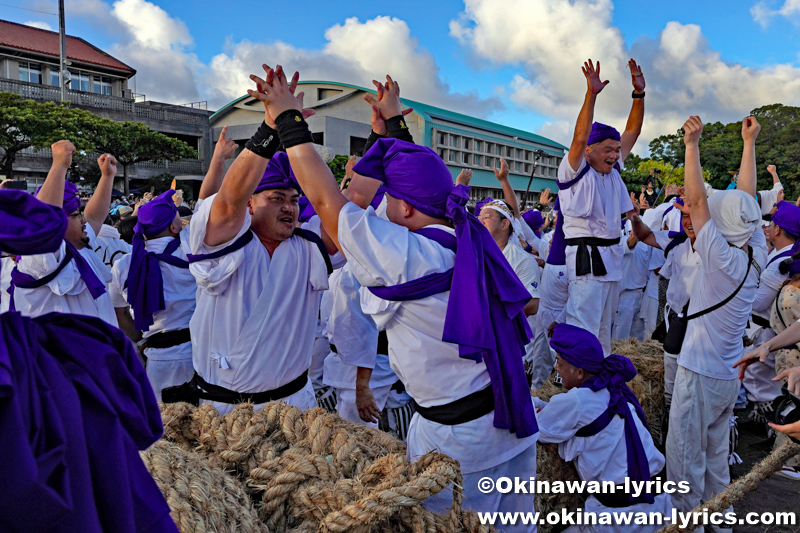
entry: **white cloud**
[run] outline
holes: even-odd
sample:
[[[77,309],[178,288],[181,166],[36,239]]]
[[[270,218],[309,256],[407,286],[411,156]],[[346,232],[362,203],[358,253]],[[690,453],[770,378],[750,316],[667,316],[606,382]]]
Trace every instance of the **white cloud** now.
[[[51,31],[53,31],[53,28],[48,24],[44,22],[40,21],[29,21],[24,23],[24,25],[40,29]]]
[[[800,0],[785,0],[784,4],[777,10],[770,9],[767,3],[763,1],[759,2],[752,7],[750,11],[754,21],[760,24],[763,28],[767,27],[773,18],[780,16],[790,19],[797,22],[797,18],[800,13]]]
[[[626,65],[628,57],[634,56],[642,67],[647,83],[646,113],[643,133],[636,148],[639,153],[646,152],[646,144],[652,137],[676,131],[690,114],[700,114],[705,121],[731,121],[740,119],[753,108],[772,103],[800,104],[800,70],[790,65],[775,65],[759,69],[724,62],[717,51],[712,50],[698,25],[668,22],[657,39],[642,38],[628,49],[618,28],[612,25],[612,0],[511,0],[502,4],[489,0],[466,0],[465,10],[451,25],[451,34],[472,52],[501,66],[517,65],[521,68],[510,84],[511,99],[518,105],[550,118],[540,129],[542,133],[568,145],[585,92],[586,82],[579,68],[588,57],[601,61],[601,77],[611,81],[598,98],[595,119],[623,128],[630,108],[630,74]]]

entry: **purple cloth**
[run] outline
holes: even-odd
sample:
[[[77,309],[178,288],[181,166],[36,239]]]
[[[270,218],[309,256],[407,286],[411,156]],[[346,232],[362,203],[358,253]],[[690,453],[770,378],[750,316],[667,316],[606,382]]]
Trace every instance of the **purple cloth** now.
[[[316,213],[313,207],[310,203],[307,196],[301,196],[298,201],[299,211],[298,221],[301,223],[307,222],[310,218],[314,216]]]
[[[682,224],[679,231],[671,231],[667,233],[671,241],[664,249],[664,256],[667,257],[671,250],[687,240],[688,236],[685,232]],[[668,207],[662,215],[662,219],[666,216],[669,211],[675,208],[675,203],[684,206],[684,202],[682,198],[677,198],[672,206]]]
[[[522,309],[530,299],[530,295],[521,283],[486,228],[464,209],[469,198],[467,186],[452,186],[452,193],[448,198],[446,216],[454,221],[456,226],[456,257],[452,272],[438,273],[405,284],[392,287],[373,287],[368,289],[380,298],[401,300],[416,299],[450,289],[442,341],[459,345],[459,357],[485,363],[490,377],[495,404],[493,425],[497,428],[511,430],[519,439],[535,434],[538,429],[522,361],[526,345],[532,336]],[[452,249],[452,236],[437,238],[433,232],[419,233]],[[412,298],[404,298],[404,292],[415,293]],[[447,279],[451,274],[452,278],[448,285]]]
[[[591,131],[587,143],[587,145],[595,144],[603,141],[607,139],[612,139],[616,141],[620,141],[621,137],[618,131],[612,127],[595,121],[592,125]]]
[[[41,202],[25,191],[15,190],[0,190],[0,250],[16,255],[31,255],[56,252],[59,247],[67,228],[67,216],[64,210]]]
[[[80,195],[77,187],[73,182],[65,181],[63,201],[62,208],[68,216],[78,210],[81,206]],[[38,187],[34,195],[37,197],[42,187]]]
[[[544,223],[544,219],[542,213],[536,210],[528,210],[523,213],[522,216],[523,219],[534,232],[538,230],[542,227]]]
[[[649,428],[645,415],[636,396],[626,384],[637,375],[636,368],[628,358],[613,354],[604,359],[602,347],[597,337],[587,330],[568,324],[557,324],[549,344],[560,357],[575,367],[580,368],[594,375],[579,386],[596,392],[607,388],[610,397],[606,411],[595,420],[577,432],[576,436],[585,437],[595,435],[607,427],[616,414],[624,419],[628,475],[634,481],[649,481],[651,477],[648,459],[628,403],[633,405],[639,418],[646,428]],[[629,496],[630,503],[654,503],[654,498],[650,492],[646,492],[637,497]]]
[[[22,317],[18,312],[0,315],[0,445],[13,461],[6,461],[0,483],[0,525],[2,531],[47,531],[94,533],[177,532],[164,497],[140,459],[138,452],[147,448],[161,436],[162,428],[158,406],[146,375],[133,346],[121,331],[96,318],[52,313],[35,318]]]
[[[560,213],[559,208],[559,200],[557,197],[553,209],[554,211],[558,212],[558,215],[552,238],[546,263],[556,266],[566,266],[566,250],[565,235],[563,229],[563,214]]]
[[[134,228],[133,244],[128,276],[125,284],[128,292],[127,301],[133,309],[134,325],[137,331],[147,331],[154,322],[153,314],[166,308],[163,291],[163,280],[159,261],[171,255],[180,243],[179,238],[169,244],[163,255],[146,251],[145,242],[146,238],[155,238],[169,228],[177,216],[177,207],[172,198],[176,191],[169,189],[140,208],[138,212],[138,221]],[[182,261],[178,266],[188,269],[188,262]]]
[[[777,203],[777,210],[773,214],[771,219],[774,224],[778,226],[795,239],[800,238],[800,207],[785,200]]]
[[[435,218],[446,218],[447,202],[453,187],[453,179],[446,165],[438,154],[429,148],[393,138],[380,138],[366,153],[353,169],[355,173],[381,181],[386,188],[386,193],[395,198],[404,200],[422,213]]]
[[[278,152],[270,159],[264,174],[254,192],[256,194],[266,190],[295,188],[302,195],[302,191],[290,166],[288,155],[284,152]]]
[[[495,200],[491,197],[487,197],[483,199],[479,201],[478,201],[475,207],[475,213],[479,214],[481,210],[486,204],[494,201]]]

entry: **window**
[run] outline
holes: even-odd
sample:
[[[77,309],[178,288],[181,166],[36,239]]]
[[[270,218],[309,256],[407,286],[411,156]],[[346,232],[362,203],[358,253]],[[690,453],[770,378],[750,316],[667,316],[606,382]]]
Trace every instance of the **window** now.
[[[481,159],[482,159],[480,155],[474,155],[474,162],[473,162],[475,166],[481,166]]]
[[[494,158],[487,156],[486,159],[486,166],[489,167],[493,167],[494,165]]]
[[[518,147],[515,152],[515,158],[517,159],[521,159],[522,157],[522,152]]]
[[[312,133],[312,143],[315,144],[320,145],[324,145],[324,132],[315,132],[317,133]]]
[[[342,91],[344,90],[325,88],[319,88],[317,92],[318,101],[324,100],[338,95],[344,92]]]
[[[93,76],[93,92],[97,94],[108,95],[112,95],[111,78],[108,77]]]
[[[90,81],[88,73],[79,71],[70,71],[71,77],[71,81],[69,87],[72,90],[87,92],[90,92]]]
[[[467,138],[465,138],[464,141],[464,149],[469,150],[471,149],[471,139]]]
[[[514,163],[514,168],[516,172],[520,172],[521,166],[520,162],[518,161]]]
[[[551,177],[555,176],[555,172],[553,168],[549,168],[548,171],[548,175]]]
[[[474,150],[477,151],[481,151],[482,144],[481,141],[476,140],[475,143]]]
[[[457,154],[457,152],[451,151],[450,150],[449,159],[452,162],[456,162]]]
[[[364,155],[367,139],[358,137],[350,136],[350,155],[355,155],[361,157]]]
[[[40,64],[25,62],[19,62],[19,80],[30,83],[41,84],[42,80],[41,71],[41,66]]]
[[[462,163],[467,164],[469,164],[469,154],[465,153],[462,153]]]
[[[503,155],[503,147],[500,145],[496,145],[496,149],[495,151],[496,155],[501,156]]]
[[[439,148],[441,149],[438,149],[438,154],[442,160],[445,160],[446,158],[446,154],[447,150],[443,149]]]
[[[490,153],[489,154],[493,153],[494,149],[494,143],[486,143],[486,153]]]
[[[450,145],[454,147],[457,147],[458,145],[458,137],[456,136],[450,136]]]
[[[444,133],[439,133],[438,136],[438,144],[441,145],[445,145],[446,143],[446,137]]]
[[[50,85],[56,87],[60,87],[60,79],[59,72],[57,68],[51,67],[50,72]]]

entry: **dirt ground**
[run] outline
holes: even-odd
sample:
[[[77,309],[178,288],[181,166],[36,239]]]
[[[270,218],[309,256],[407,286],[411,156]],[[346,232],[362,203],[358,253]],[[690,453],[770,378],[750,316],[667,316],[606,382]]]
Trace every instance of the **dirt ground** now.
[[[800,522],[800,481],[773,476],[763,481],[755,491],[746,495],[740,503],[734,506],[737,516],[752,512],[795,512]],[[773,439],[767,437],[765,429],[760,425],[748,420],[750,410],[746,410],[736,413],[739,418],[739,442],[736,450],[744,463],[731,466],[731,478],[735,479],[748,473],[752,466],[767,456],[772,450]],[[793,526],[758,525],[738,526],[734,527],[735,533],[800,533],[800,524]]]

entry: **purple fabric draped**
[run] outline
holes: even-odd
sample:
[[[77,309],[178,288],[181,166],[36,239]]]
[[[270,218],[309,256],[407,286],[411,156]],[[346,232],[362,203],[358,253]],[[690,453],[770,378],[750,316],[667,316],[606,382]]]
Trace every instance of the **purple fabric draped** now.
[[[134,245],[127,279],[125,283],[128,292],[127,301],[132,307],[134,318],[134,326],[137,331],[148,331],[150,326],[154,324],[154,313],[166,309],[164,294],[163,279],[160,262],[164,261],[180,268],[189,268],[189,262],[172,255],[181,243],[180,236],[176,236],[167,246],[162,254],[146,251],[144,241],[140,234],[135,234],[134,239]]]
[[[495,200],[491,197],[486,197],[476,203],[475,210],[476,216],[480,213],[481,209],[488,203],[492,202]]]
[[[59,247],[66,231],[67,223],[67,216],[64,210],[44,203],[36,199],[25,191],[15,190],[0,190],[0,250],[16,255],[30,255],[55,252]]]
[[[81,204],[79,191],[77,187],[74,183],[65,180],[64,189],[64,193],[62,205],[63,211],[68,215],[69,215],[80,209]],[[34,196],[38,196],[41,189],[41,186],[35,191]]]
[[[558,212],[554,233],[552,238],[546,263],[556,266],[562,266],[566,265],[566,248],[565,237],[563,229],[563,215],[559,210],[559,200],[557,197],[553,207],[553,210]]]
[[[253,194],[256,194],[266,190],[295,188],[302,195],[302,191],[290,166],[288,155],[284,152],[278,152],[270,159],[264,174]]]
[[[161,436],[162,428],[157,402],[132,344],[120,331],[95,318],[54,313],[31,319],[16,313],[0,314],[0,446],[14,461],[6,461],[0,482],[0,530],[13,532],[46,531],[93,533],[113,531],[122,533],[178,531],[169,514],[170,510],[162,494],[142,462],[138,452],[147,448]]]
[[[310,203],[307,196],[303,196],[298,199],[299,212],[298,221],[301,223],[307,222],[310,218],[316,214],[316,213],[313,207]]]
[[[633,481],[649,481],[651,477],[648,459],[628,403],[633,405],[639,418],[645,427],[649,429],[646,417],[636,396],[626,384],[637,375],[636,368],[628,358],[613,353],[604,359],[602,348],[596,336],[584,329],[566,324],[558,324],[549,343],[559,356],[572,365],[595,375],[579,386],[594,391],[607,389],[610,396],[606,411],[592,422],[579,430],[576,435],[582,437],[593,436],[605,429],[617,414],[624,420],[628,475]],[[638,497],[629,496],[630,503],[654,503],[654,496],[649,492],[645,492]]]
[[[587,141],[587,145],[595,144],[607,139],[612,139],[618,141],[622,140],[618,131],[612,127],[595,121],[592,125],[589,137]]]
[[[538,230],[542,227],[544,223],[544,219],[542,213],[538,211],[534,210],[528,210],[523,213],[522,216],[523,219],[534,232]]]
[[[771,220],[774,224],[782,229],[794,238],[800,238],[800,207],[787,201],[783,200],[777,204],[777,209],[773,214]]]
[[[442,341],[459,345],[459,356],[477,362],[484,362],[490,376],[495,403],[494,427],[513,431],[519,439],[535,434],[538,429],[522,362],[525,346],[532,336],[522,309],[530,299],[530,295],[521,283],[486,228],[464,209],[469,198],[467,187],[459,185],[453,188],[447,203],[447,217],[455,222],[457,247]],[[430,295],[429,291],[443,287],[443,280],[450,275],[449,271],[428,276],[404,285],[420,294]],[[390,288],[396,294],[403,291],[400,285]],[[382,288],[369,288],[373,293],[380,296]],[[433,233],[421,233],[430,239]]]

